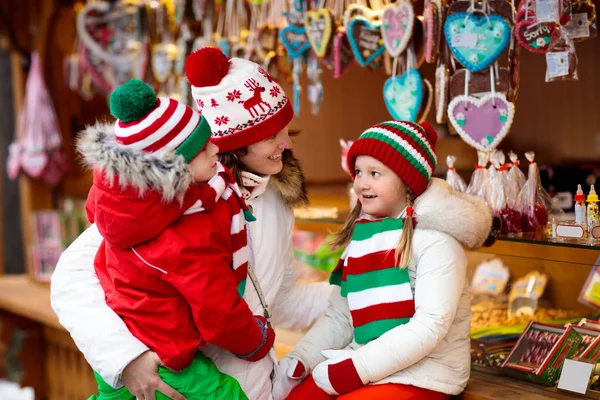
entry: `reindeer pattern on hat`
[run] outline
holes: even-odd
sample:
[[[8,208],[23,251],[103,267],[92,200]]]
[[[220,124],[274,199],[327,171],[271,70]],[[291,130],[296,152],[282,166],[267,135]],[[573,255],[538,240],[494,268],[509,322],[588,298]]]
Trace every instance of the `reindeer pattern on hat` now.
[[[243,104],[244,108],[250,112],[250,117],[257,117],[259,114],[255,107],[259,106],[263,113],[266,111],[263,105],[267,106],[269,110],[272,109],[270,105],[262,99],[262,93],[266,91],[265,87],[260,85],[255,79],[251,78],[244,83],[245,87],[249,89],[254,94],[249,98],[243,101],[239,101],[238,104]]]

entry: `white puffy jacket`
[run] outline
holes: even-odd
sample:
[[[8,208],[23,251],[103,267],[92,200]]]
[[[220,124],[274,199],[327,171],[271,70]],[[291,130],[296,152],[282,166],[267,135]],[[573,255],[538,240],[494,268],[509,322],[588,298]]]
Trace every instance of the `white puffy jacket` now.
[[[69,331],[77,346],[93,369],[102,376],[112,387],[121,387],[120,375],[125,367],[148,348],[133,336],[119,317],[108,306],[93,266],[94,257],[103,238],[93,224],[62,255],[52,278],[51,291],[51,302],[61,324]],[[291,193],[281,193],[281,182],[276,189],[273,181],[264,188],[257,188],[252,192],[259,197],[250,197],[248,203],[252,208],[257,221],[250,224],[250,236],[254,258],[254,269],[270,308],[273,326],[289,329],[307,329],[325,310],[332,287],[325,283],[306,284],[297,282],[293,266],[294,260],[291,240],[294,222],[292,210],[285,204],[282,198]],[[270,375],[274,367],[274,357],[267,357],[258,362],[252,363],[237,358],[225,350],[209,345],[202,351],[213,359],[219,370],[236,378],[251,400],[271,399],[271,384]],[[262,315],[263,309],[249,278],[244,298],[255,314]]]
[[[407,384],[453,395],[462,392],[468,380],[470,372],[470,300],[467,290],[466,274],[467,260],[461,244],[468,248],[480,247],[487,237],[491,227],[491,214],[486,205],[477,198],[454,192],[445,181],[433,177],[428,188],[417,200],[414,207],[417,223],[412,242],[412,254],[408,269],[411,287],[415,301],[416,312],[410,321],[387,332],[375,340],[363,345],[354,342],[352,322],[346,298],[341,297],[339,286],[333,290],[326,313],[292,351],[289,356],[302,362],[311,370],[324,359],[320,350],[346,348],[355,350],[352,357],[360,377],[372,384],[395,383]]]

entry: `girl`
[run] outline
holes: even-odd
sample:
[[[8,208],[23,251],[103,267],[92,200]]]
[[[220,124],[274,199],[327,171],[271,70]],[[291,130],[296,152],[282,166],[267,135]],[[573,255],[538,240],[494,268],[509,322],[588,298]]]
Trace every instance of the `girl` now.
[[[291,238],[294,222],[292,207],[306,201],[301,169],[292,155],[288,126],[293,116],[290,101],[281,88],[260,66],[250,61],[234,58],[230,60],[218,50],[205,48],[191,54],[186,63],[186,70],[196,104],[211,127],[213,142],[219,146],[221,162],[232,171],[246,201],[257,220],[249,225],[250,260],[259,283],[274,326],[289,329],[308,329],[325,310],[331,287],[324,283],[305,284],[296,282]],[[69,330],[77,345],[93,368],[113,387],[126,386],[131,393],[146,400],[154,400],[157,390],[176,400],[184,399],[163,382],[156,373],[161,360],[131,334],[123,322],[106,303],[105,296],[93,266],[94,257],[102,240],[96,225],[92,225],[63,254],[52,277],[51,296],[52,305],[62,324]],[[252,364],[219,347],[208,345],[202,351],[215,362],[220,371],[237,378],[249,399],[271,399],[271,377],[274,367],[274,361],[268,357]],[[263,314],[263,306],[256,291],[250,285],[243,296],[254,314]]]
[[[347,399],[447,399],[463,390],[469,377],[470,363],[469,325],[470,309],[466,281],[466,257],[461,245],[471,248],[481,246],[488,236],[492,222],[490,211],[480,199],[454,192],[444,181],[431,177],[436,165],[435,146],[438,134],[427,124],[419,125],[409,122],[391,121],[378,124],[364,132],[348,151],[347,161],[354,178],[354,187],[359,201],[336,238],[335,245],[347,247],[330,280],[335,287],[326,313],[287,357],[280,362],[281,373],[276,377],[274,398],[298,399]]]
[[[244,220],[252,217],[231,174],[217,162],[218,147],[209,141],[211,130],[204,118],[188,107],[172,99],[157,98],[153,89],[141,81],[131,80],[114,91],[110,98],[111,113],[118,119],[115,124],[98,123],[87,128],[78,138],[78,148],[86,164],[94,170],[94,182],[89,194],[86,207],[91,222],[95,222],[103,238],[94,263],[107,303],[123,320],[134,336],[158,354],[165,367],[160,369],[160,376],[189,399],[247,399],[236,379],[219,372],[212,361],[196,351],[207,343],[218,345],[249,361],[257,361],[267,356],[274,341],[274,332],[267,324],[263,316],[254,316],[242,297],[248,270],[248,253]],[[132,400],[136,397],[125,388],[113,389],[97,374],[100,395],[90,399]]]

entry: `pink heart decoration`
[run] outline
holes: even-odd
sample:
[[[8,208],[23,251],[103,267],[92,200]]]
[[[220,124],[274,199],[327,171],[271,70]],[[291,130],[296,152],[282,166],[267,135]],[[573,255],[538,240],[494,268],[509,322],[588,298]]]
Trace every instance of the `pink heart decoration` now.
[[[500,93],[490,93],[480,98],[466,95],[461,95],[454,98],[450,103],[448,107],[448,117],[453,126],[464,141],[478,150],[483,151],[489,151],[495,148],[507,134],[512,124],[514,116],[514,105],[506,99],[505,95]]]
[[[438,52],[438,45],[439,25],[438,8],[436,3],[429,2],[425,8],[423,14],[423,21],[425,41],[425,61],[432,64],[435,60]]]
[[[341,77],[348,69],[354,60],[354,56],[345,30],[338,30],[334,38],[333,53],[333,75],[335,79]]]
[[[393,57],[398,57],[406,48],[412,36],[414,24],[414,12],[412,4],[408,1],[402,0],[397,3],[388,5],[384,9],[382,17],[381,31],[386,49]]]
[[[48,163],[49,158],[47,154],[42,151],[34,151],[28,152],[26,151],[21,161],[23,171],[31,177],[35,178],[39,178],[44,170],[44,169]]]

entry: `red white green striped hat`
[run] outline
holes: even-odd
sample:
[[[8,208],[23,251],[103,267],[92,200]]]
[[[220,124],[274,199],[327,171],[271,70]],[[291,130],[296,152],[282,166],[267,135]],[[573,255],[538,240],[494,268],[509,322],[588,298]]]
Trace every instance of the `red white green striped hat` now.
[[[161,151],[172,151],[183,156],[186,162],[191,161],[204,147],[210,138],[211,134],[210,126],[202,116],[189,107],[173,99],[157,97],[155,92],[150,86],[139,80],[130,80],[112,93],[110,99],[110,113],[117,118],[114,130],[116,141],[123,146],[131,149],[148,153],[153,153]]]
[[[404,183],[418,196],[424,192],[435,169],[437,162],[435,147],[437,140],[437,134],[430,124],[425,122],[420,125],[412,122],[404,121],[388,121],[377,124],[363,132],[358,140],[354,141],[347,154],[347,163],[354,179],[355,172],[355,162],[357,157],[363,155],[370,156],[380,161],[397,174]]]

